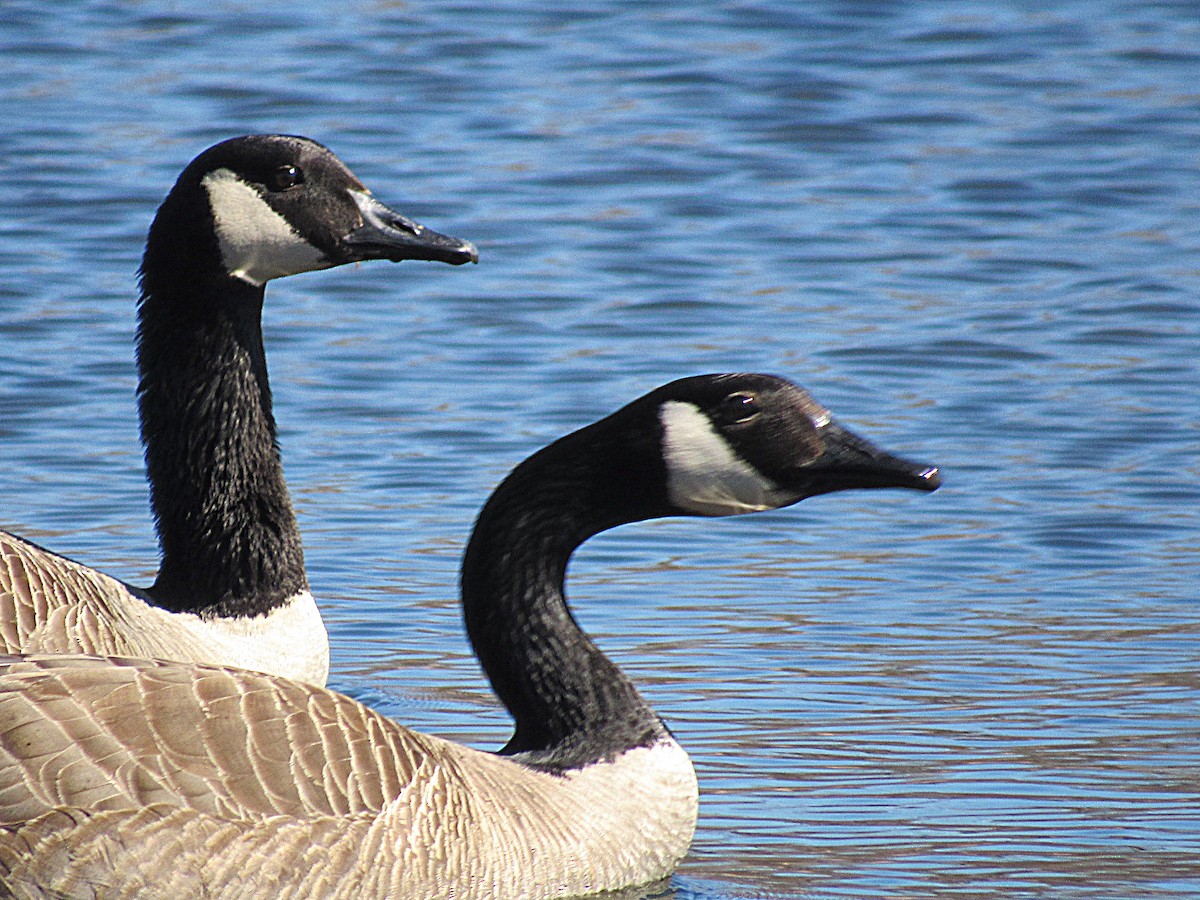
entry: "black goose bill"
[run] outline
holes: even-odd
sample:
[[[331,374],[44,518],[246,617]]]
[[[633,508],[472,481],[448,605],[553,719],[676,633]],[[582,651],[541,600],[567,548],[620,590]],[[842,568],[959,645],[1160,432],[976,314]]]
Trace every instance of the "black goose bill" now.
[[[346,236],[342,244],[355,259],[384,259],[396,262],[411,259],[445,262],[454,265],[478,262],[478,252],[471,242],[438,233],[398,213],[365,192],[351,190],[351,196],[362,215],[363,224]]]

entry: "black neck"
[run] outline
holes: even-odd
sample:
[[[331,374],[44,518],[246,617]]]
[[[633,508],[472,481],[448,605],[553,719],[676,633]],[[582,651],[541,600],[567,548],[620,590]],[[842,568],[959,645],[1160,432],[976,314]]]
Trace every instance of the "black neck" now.
[[[567,607],[563,591],[566,568],[573,551],[590,536],[616,525],[664,514],[657,463],[640,467],[629,463],[630,458],[648,458],[630,446],[613,446],[596,425],[547,447],[517,468],[494,493],[481,512],[463,561],[462,598],[467,634],[495,691],[515,719],[515,734],[502,752],[521,755],[524,762],[555,770],[576,768],[658,740],[667,731],[625,675],[582,632]]]
[[[307,587],[300,534],[283,478],[261,332],[263,289],[229,277],[189,278],[182,266],[171,272],[176,278],[165,284],[150,252],[144,267],[138,331],[139,403],[152,506],[162,549],[162,565],[149,596],[164,608],[217,616],[259,615],[269,611]]]

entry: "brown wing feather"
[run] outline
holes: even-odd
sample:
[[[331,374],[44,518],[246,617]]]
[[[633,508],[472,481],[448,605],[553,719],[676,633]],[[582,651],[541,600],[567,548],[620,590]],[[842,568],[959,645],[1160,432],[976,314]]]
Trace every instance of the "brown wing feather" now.
[[[112,601],[130,595],[129,587],[100,572],[53,553],[18,537],[0,531],[0,646],[4,652],[69,652],[108,655],[138,655],[137,649],[121,634],[103,623],[121,615]]]
[[[25,825],[0,828],[0,895],[21,898],[95,897],[140,899],[220,896],[224,900],[270,898],[362,898],[361,882],[367,867],[354,857],[369,835],[367,821],[318,817],[300,822],[285,818],[268,818],[253,824],[229,822],[189,809],[158,805],[141,809],[92,813],[75,809],[50,812]]]
[[[93,812],[166,804],[231,819],[278,815],[302,818],[325,815],[374,814],[406,784],[440,742],[417,735],[345,697],[323,689],[243,671],[202,666],[171,666],[143,660],[122,660],[101,667],[82,657],[35,657],[8,665],[0,697],[0,823],[22,822],[61,807],[81,807]]]

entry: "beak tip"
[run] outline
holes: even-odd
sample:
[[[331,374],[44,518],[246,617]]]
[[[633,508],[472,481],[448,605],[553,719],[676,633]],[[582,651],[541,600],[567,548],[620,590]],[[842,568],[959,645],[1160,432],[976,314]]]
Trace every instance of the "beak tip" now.
[[[468,241],[460,241],[443,255],[435,257],[440,261],[456,266],[463,265],[468,263],[477,264],[479,259],[478,251],[474,244]]]
[[[939,488],[942,484],[942,477],[938,468],[930,466],[918,473],[918,487],[923,490],[928,491],[933,491]]]

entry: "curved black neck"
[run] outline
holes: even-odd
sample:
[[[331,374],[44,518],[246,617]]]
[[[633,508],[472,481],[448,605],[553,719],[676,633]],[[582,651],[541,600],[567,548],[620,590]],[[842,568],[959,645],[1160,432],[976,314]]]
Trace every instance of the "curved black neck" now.
[[[620,524],[666,514],[656,462],[642,467],[629,464],[634,448],[613,445],[595,425],[547,447],[517,468],[498,488],[481,511],[462,566],[462,604],[468,636],[495,691],[515,719],[515,734],[502,752],[521,755],[523,762],[553,770],[576,768],[658,740],[667,731],[627,677],[583,633],[568,610],[564,595],[565,572],[573,551],[590,536]]]
[[[224,275],[190,279],[196,268],[159,271],[147,254],[138,329],[139,405],[152,505],[162,549],[162,561],[157,580],[147,593],[166,609],[216,616],[250,616],[266,613],[307,587],[299,530],[285,484],[276,436],[261,328],[264,289]]]

